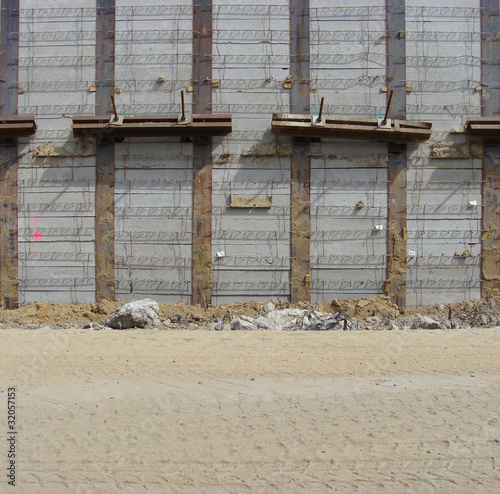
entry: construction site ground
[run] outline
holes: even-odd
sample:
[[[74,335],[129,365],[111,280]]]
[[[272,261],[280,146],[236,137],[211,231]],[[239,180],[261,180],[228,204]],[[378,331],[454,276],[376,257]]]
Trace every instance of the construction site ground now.
[[[255,315],[262,309],[263,302],[203,308],[180,304],[161,307],[161,325],[153,328],[97,331],[85,327],[89,321],[100,321],[116,309],[116,304],[104,303],[83,306],[67,304],[29,304],[17,310],[1,312],[0,391],[5,426],[8,389],[16,389],[16,492],[30,494],[89,493],[242,493],[246,492],[363,493],[491,493],[500,491],[500,334],[497,299],[418,309],[436,320],[452,317],[460,326],[451,329],[386,331],[386,321],[410,321],[415,313],[396,309],[386,298],[317,303],[321,310],[351,310],[350,317],[360,322],[360,331],[208,331],[210,322],[229,313]],[[5,445],[0,462],[3,472],[8,472],[6,426],[0,434],[0,443]],[[5,473],[0,480],[0,491],[8,491]]]

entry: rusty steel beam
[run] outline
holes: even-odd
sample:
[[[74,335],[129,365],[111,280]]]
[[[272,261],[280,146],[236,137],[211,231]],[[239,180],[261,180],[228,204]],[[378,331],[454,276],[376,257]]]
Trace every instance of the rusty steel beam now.
[[[95,201],[96,298],[97,301],[115,299],[114,224],[114,194],[115,154],[114,139],[101,138],[97,147],[96,170]],[[114,93],[115,83],[115,0],[96,0],[96,115],[111,114],[111,97]]]
[[[212,293],[212,137],[194,137],[193,142],[193,214],[192,265],[192,303],[206,306],[211,303]],[[193,113],[200,113],[207,114],[212,113],[212,0],[193,0]]]
[[[351,119],[336,117],[325,117],[321,126],[313,124],[311,116],[297,114],[293,115],[273,114],[271,131],[276,134],[309,137],[337,137],[358,139],[363,138],[389,142],[406,142],[429,139],[432,133],[432,124],[425,122],[414,122],[403,120],[391,120],[391,127],[379,127],[377,118]]]
[[[1,193],[0,212],[0,303],[4,309],[13,309],[19,306],[18,241],[18,160],[17,137],[14,137],[0,146],[0,189]],[[18,79],[19,39],[19,0],[1,0],[0,75],[4,81],[0,81],[0,116],[5,117],[12,117],[18,115]]]
[[[35,116],[6,116],[0,115],[0,136],[4,138],[13,138],[23,136],[33,136],[36,132]],[[2,102],[5,98],[5,95],[1,94]],[[0,91],[2,88],[2,84],[0,80]]]
[[[469,136],[471,136],[483,138],[487,138],[491,140],[500,140],[500,116],[484,116],[480,117],[472,117],[467,120],[465,127],[465,129]]]
[[[482,222],[482,264],[481,269],[482,277],[482,297],[500,293],[500,142],[496,140],[491,142],[485,141],[483,145],[482,188],[483,213]],[[482,117],[500,117],[500,40],[498,35],[500,28],[499,0],[481,0],[481,72],[482,92],[481,113]]]
[[[406,291],[407,269],[406,257],[407,247],[407,171],[406,144],[400,143],[388,142],[388,232],[387,236],[388,244],[387,278],[385,289],[392,302],[401,307],[406,306]],[[405,31],[405,0],[386,0],[387,61],[387,77],[388,95],[392,93],[392,100],[388,115],[389,119],[406,120],[406,84]]]
[[[179,124],[177,115],[151,116],[144,115],[138,116],[125,116],[121,125],[112,125],[109,115],[93,116],[73,117],[72,129],[75,137],[94,135],[96,130],[100,130],[108,137],[171,136],[225,136],[232,132],[231,114],[206,115],[194,115],[185,123]],[[0,121],[0,134],[2,129]]]
[[[310,209],[310,139],[295,136],[292,140],[291,169],[291,218],[290,241],[291,262],[290,279],[290,299],[292,303],[311,300],[310,279],[310,244],[311,232]],[[292,84],[291,91],[291,113],[304,114],[310,114],[310,53],[309,0],[290,0],[290,51]]]

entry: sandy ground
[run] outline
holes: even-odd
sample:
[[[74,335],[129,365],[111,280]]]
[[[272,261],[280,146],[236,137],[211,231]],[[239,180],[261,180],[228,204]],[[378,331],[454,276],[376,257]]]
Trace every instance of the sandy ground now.
[[[500,327],[467,330],[292,333],[131,330],[114,331],[1,329],[0,364],[0,442],[0,492],[37,493],[252,493],[293,492],[376,493],[500,493]],[[7,388],[16,387],[16,487],[7,485]]]

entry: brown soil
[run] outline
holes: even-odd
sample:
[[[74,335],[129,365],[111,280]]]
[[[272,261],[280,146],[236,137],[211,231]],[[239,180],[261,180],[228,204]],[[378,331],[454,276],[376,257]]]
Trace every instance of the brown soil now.
[[[320,310],[339,312],[348,312],[348,317],[356,319],[365,319],[370,316],[379,316],[382,320],[389,319],[396,319],[400,314],[400,309],[390,301],[389,297],[383,296],[379,297],[369,297],[358,299],[354,298],[340,299],[335,299],[327,306],[323,306],[321,302]]]
[[[99,303],[85,304],[61,303],[29,303],[15,310],[0,310],[0,324],[8,326],[22,326],[52,324],[57,324],[69,321],[76,318],[84,318],[93,322],[99,322],[115,311],[123,303],[117,303],[105,301]]]

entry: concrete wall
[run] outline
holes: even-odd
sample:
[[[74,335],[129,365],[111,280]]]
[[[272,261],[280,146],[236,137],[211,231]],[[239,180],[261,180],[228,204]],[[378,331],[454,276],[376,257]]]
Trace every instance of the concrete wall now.
[[[468,117],[481,116],[481,94],[474,89],[480,85],[481,77],[480,63],[481,53],[479,1],[467,0],[453,3],[453,8],[436,8],[436,2],[428,1],[410,2],[406,20],[407,82],[414,90],[407,95],[407,115],[409,119],[433,122],[433,137],[428,143],[410,146],[408,156],[408,252],[408,273],[407,296],[409,306],[415,306],[479,298],[481,294],[480,272],[481,254],[481,217],[482,145],[468,142],[466,135],[461,132]],[[458,257],[454,254],[469,251],[472,257]]]
[[[313,145],[311,169],[311,275],[313,300],[330,300],[335,297],[368,296],[383,294],[387,271],[387,143],[359,141],[346,142],[339,139],[322,139],[320,144]],[[347,115],[363,117],[372,117],[385,110],[386,94],[380,91],[386,80],[385,0],[348,2],[349,7],[339,8],[332,7],[332,1],[311,1],[311,52],[312,58],[311,83],[314,109],[318,111],[320,97],[325,97],[327,115]],[[361,200],[364,204],[363,208],[355,207]],[[379,224],[383,229],[377,230]]]
[[[290,111],[290,91],[282,84],[290,73],[289,0],[254,0],[249,6],[235,0],[213,0],[213,79],[221,84],[213,90],[212,113],[232,113],[233,134],[213,140],[212,229],[212,303],[254,299],[290,299],[290,138],[276,138],[270,131],[271,113]],[[19,302],[40,301],[86,302],[95,300],[95,142],[72,137],[71,116],[95,114],[95,38],[96,12],[94,0],[81,0],[76,7],[67,7],[67,2],[20,0],[19,114],[36,116],[37,136],[19,141]],[[406,1],[406,54],[408,119],[432,122],[434,133],[429,143],[408,145],[408,258],[407,301],[410,306],[477,298],[481,296],[481,144],[469,143],[462,127],[469,116],[480,116],[480,50],[479,1]],[[191,301],[193,158],[192,144],[176,138],[130,138],[115,145],[115,262],[116,298],[123,300],[148,296],[163,302]],[[311,300],[383,295],[387,272],[387,143],[324,139],[311,145]],[[386,101],[386,33],[384,0],[350,1],[336,7],[328,0],[310,0],[311,62],[311,108],[317,112],[321,96],[326,97],[325,114],[372,117],[384,113]],[[192,86],[192,0],[179,0],[175,2],[116,0],[116,98],[120,112],[132,114],[180,113],[180,90]],[[271,208],[238,209],[230,207],[230,194],[246,198],[272,197]],[[186,93],[187,108],[191,111],[191,93]],[[468,250],[470,257],[454,256]]]
[[[19,278],[20,302],[36,301],[56,301],[89,302],[95,300],[94,195],[95,173],[95,143],[91,141],[74,140],[71,130],[71,117],[75,114],[91,115],[95,112],[95,93],[88,92],[95,78],[95,2],[85,0],[78,4],[80,8],[64,8],[64,2],[46,1],[40,8],[40,2],[22,0],[20,4],[20,33],[19,86],[23,91],[19,96],[19,115],[35,115],[38,128],[35,138],[21,140],[19,147]],[[41,240],[35,241],[34,231],[41,235]]]
[[[115,145],[116,158],[115,209],[115,246],[116,296],[121,301],[152,296],[160,302],[190,301],[192,220],[192,144],[179,142],[179,138],[158,139],[131,138]],[[163,2],[148,2],[150,9],[137,2],[117,2],[116,23],[116,85],[121,91],[115,98],[122,113],[138,114],[164,113],[173,114],[179,113],[180,91],[191,85],[192,69],[192,2],[184,0],[173,5]],[[158,77],[163,77],[166,82],[158,82]],[[191,103],[189,92],[186,100]]]
[[[288,110],[289,90],[283,88],[283,81],[289,74],[289,31],[288,0],[278,0],[269,8],[264,0],[253,2],[253,6],[240,7],[241,2],[218,0],[214,2],[214,44],[213,79],[221,82],[221,87],[214,92],[214,112],[233,114],[233,132],[231,137],[222,139],[214,149],[214,153],[219,156],[213,171],[213,254],[215,261],[213,269],[213,299],[217,304],[233,300],[270,299],[288,299],[290,291],[290,139],[277,139],[270,132],[270,118],[273,111]],[[272,208],[237,209],[230,207],[230,194],[245,198],[265,198],[272,195]],[[224,251],[227,257],[216,259],[216,252]]]

